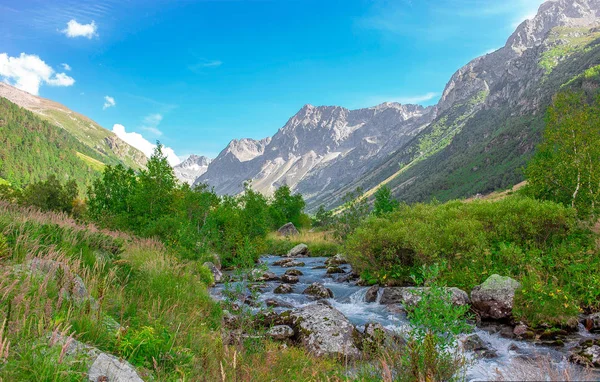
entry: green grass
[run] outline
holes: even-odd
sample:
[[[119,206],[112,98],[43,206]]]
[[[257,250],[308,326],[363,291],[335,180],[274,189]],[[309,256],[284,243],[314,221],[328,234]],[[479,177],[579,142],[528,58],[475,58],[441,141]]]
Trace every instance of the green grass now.
[[[339,253],[341,245],[333,237],[332,233],[319,231],[315,232],[302,231],[299,236],[285,237],[280,236],[276,233],[270,233],[265,241],[265,248],[264,252],[273,255],[284,255],[291,249],[297,245],[302,244],[306,244],[307,245],[312,257],[326,257],[333,256]]]
[[[99,172],[103,171],[106,165],[100,161],[90,157],[86,155],[76,151],[76,155],[90,166],[90,167]]]
[[[135,366],[143,379],[156,381],[193,380],[219,381],[224,380],[326,380],[337,381],[344,366],[331,360],[316,359],[301,349],[261,340],[250,347],[244,344],[231,346],[223,342],[221,322],[222,307],[208,295],[206,270],[199,262],[179,260],[158,241],[138,238],[121,232],[101,230],[91,225],[83,224],[61,214],[43,213],[33,209],[23,208],[0,201],[0,238],[6,237],[6,245],[0,243],[0,317],[7,320],[6,330],[0,330],[0,345],[5,340],[11,343],[6,359],[0,359],[0,380],[9,381],[34,380],[51,381],[79,381],[84,377],[90,361],[86,358],[65,356],[60,345],[52,346],[49,339],[50,332],[57,331],[129,361]],[[64,297],[65,292],[70,291],[69,274],[79,275],[97,304],[97,309],[90,309],[91,304]],[[63,264],[55,277],[48,277],[43,274],[22,272],[33,257]]]
[[[597,31],[593,32],[588,28],[555,27],[550,33],[548,40],[550,44],[554,44],[550,49],[543,53],[540,59],[539,64],[545,71],[547,75],[552,72],[560,62],[574,53],[588,49],[588,45],[600,36],[600,32]]]

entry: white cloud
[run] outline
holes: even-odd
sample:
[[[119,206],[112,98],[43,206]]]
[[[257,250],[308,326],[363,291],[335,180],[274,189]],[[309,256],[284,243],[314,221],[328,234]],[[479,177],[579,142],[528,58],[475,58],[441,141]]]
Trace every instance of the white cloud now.
[[[119,124],[115,124],[112,130],[118,137],[130,145],[140,150],[149,158],[150,158],[156,146],[143,137],[141,134],[134,132],[127,132],[124,126]],[[175,153],[173,149],[169,147],[163,147],[163,152],[167,158],[168,162],[172,167],[182,162],[180,159]]]
[[[69,71],[73,70],[72,69],[71,66],[66,63],[62,63],[61,66],[62,66],[64,70]]]
[[[38,56],[22,53],[17,57],[11,57],[4,53],[0,53],[0,77],[3,81],[23,90],[35,95],[39,95],[39,89],[42,84],[46,84],[52,86],[71,86],[76,82],[73,78],[63,73],[57,73]]]
[[[103,106],[103,110],[105,110],[111,107],[112,107],[116,106],[116,102],[114,98],[109,96],[105,96],[104,98],[105,102]]]
[[[161,136],[163,133],[158,128],[158,126],[161,122],[163,118],[164,117],[160,114],[156,113],[155,114],[151,114],[145,117],[143,121],[143,124],[142,129],[148,131],[157,136]]]
[[[90,24],[79,24],[76,20],[72,19],[67,24],[67,28],[61,31],[63,33],[68,37],[71,38],[81,37],[85,37],[89,39],[97,35],[97,26],[93,20]]]

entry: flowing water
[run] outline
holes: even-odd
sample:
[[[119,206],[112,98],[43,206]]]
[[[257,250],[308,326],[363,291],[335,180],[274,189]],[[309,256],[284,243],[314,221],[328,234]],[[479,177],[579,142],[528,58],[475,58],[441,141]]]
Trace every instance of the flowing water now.
[[[315,302],[302,293],[312,282],[319,282],[332,291],[335,296],[329,300],[330,304],[341,312],[361,331],[367,322],[378,322],[388,329],[402,333],[408,329],[408,322],[404,313],[393,306],[379,304],[380,293],[376,302],[372,303],[365,302],[365,297],[368,287],[359,286],[354,282],[337,282],[339,274],[327,275],[324,265],[327,258],[301,258],[295,259],[306,265],[289,268],[272,265],[283,258],[275,256],[266,256],[261,259],[261,263],[278,276],[282,276],[289,269],[297,269],[303,273],[296,284],[292,284],[294,292],[287,294],[275,294],[274,289],[282,283],[278,281],[265,282],[258,297],[259,303],[271,299],[275,299],[290,306],[274,308],[274,311],[279,312],[304,306]],[[556,347],[542,346],[532,342],[507,339],[494,332],[498,328],[494,329],[476,328],[475,333],[495,350],[498,356],[492,359],[476,359],[473,354],[468,356],[472,359],[468,374],[468,380],[488,380],[493,377],[496,370],[505,374],[509,374],[514,366],[515,360],[534,360],[542,356],[549,360],[553,366],[560,369],[570,365],[566,359],[568,353],[567,349],[574,345],[583,337],[592,336],[582,327],[579,332],[569,337],[564,347]],[[214,287],[212,293],[217,298],[223,298],[224,284]],[[347,273],[351,271],[351,268],[348,264],[339,266]]]

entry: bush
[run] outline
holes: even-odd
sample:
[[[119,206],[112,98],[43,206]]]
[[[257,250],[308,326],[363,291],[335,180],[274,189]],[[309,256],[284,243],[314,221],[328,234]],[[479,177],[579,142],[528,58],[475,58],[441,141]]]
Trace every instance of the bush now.
[[[539,323],[545,318],[554,323],[566,324],[580,306],[592,310],[600,307],[600,276],[594,271],[600,264],[592,233],[579,224],[574,210],[556,203],[536,200],[520,196],[511,196],[498,201],[452,202],[444,204],[419,204],[412,206],[401,206],[399,210],[382,218],[370,217],[348,239],[345,246],[346,255],[354,268],[370,283],[403,284],[411,283],[410,274],[419,272],[419,266],[445,262],[447,266],[440,271],[439,280],[446,285],[458,287],[468,291],[494,273],[512,277],[520,280],[537,274],[544,275],[543,284],[550,288],[559,289],[570,298],[568,307],[559,304],[550,296],[523,296],[518,299],[516,304],[523,319]],[[537,312],[527,307],[527,301],[534,301],[538,297],[548,305]]]

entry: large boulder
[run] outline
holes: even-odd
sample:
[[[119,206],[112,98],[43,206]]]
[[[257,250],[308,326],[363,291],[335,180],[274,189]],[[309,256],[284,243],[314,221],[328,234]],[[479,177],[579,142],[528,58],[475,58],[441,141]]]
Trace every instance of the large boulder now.
[[[380,304],[388,305],[389,304],[402,304],[406,307],[414,307],[419,303],[424,293],[429,293],[430,287],[388,287],[383,289],[380,301]],[[449,293],[452,304],[459,306],[469,305],[470,301],[467,293],[460,289],[454,287],[445,289]]]
[[[141,382],[143,381],[139,376],[131,364],[112,355],[105,353],[101,353],[95,360],[88,371],[88,380],[92,382],[102,381],[107,382]]]
[[[53,333],[50,337],[50,346],[61,346],[66,354],[75,356],[79,359],[85,360],[86,364],[90,365],[87,373],[89,382],[95,382],[99,381],[108,382],[143,382],[134,367],[126,361],[118,358],[110,354],[102,352],[98,349],[75,340],[71,337],[67,337],[57,333]]]
[[[293,248],[284,256],[289,257],[307,257],[311,254],[310,253],[306,244],[299,244]]]
[[[217,266],[211,262],[206,262],[202,265],[207,268],[211,271],[215,283],[219,283],[223,281],[223,273],[219,270]]]
[[[285,237],[294,236],[299,234],[299,232],[293,223],[289,222],[277,230],[278,234]]]
[[[322,284],[317,282],[315,282],[306,288],[303,292],[303,294],[308,295],[314,298],[318,299],[322,299],[333,298],[333,292]]]
[[[482,319],[504,320],[512,318],[512,313],[515,291],[521,286],[519,282],[509,277],[504,277],[494,274],[489,277],[484,283],[473,288],[471,295],[472,304]]]
[[[334,308],[324,303],[318,302],[293,311],[290,316],[299,341],[307,351],[316,356],[328,356],[348,358],[357,358],[361,355],[358,346],[361,340],[361,335],[343,314]]]

